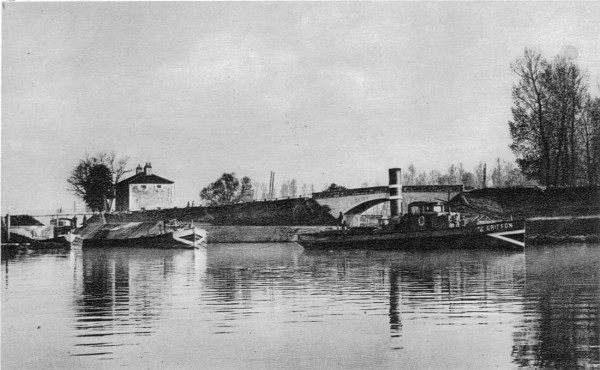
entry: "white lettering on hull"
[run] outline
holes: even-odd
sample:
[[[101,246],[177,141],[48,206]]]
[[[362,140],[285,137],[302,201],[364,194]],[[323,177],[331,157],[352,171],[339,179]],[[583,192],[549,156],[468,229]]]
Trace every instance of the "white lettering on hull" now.
[[[495,224],[481,225],[477,226],[478,231],[482,233],[486,232],[497,231],[506,230],[514,228],[513,223],[511,222],[507,222],[505,223]]]

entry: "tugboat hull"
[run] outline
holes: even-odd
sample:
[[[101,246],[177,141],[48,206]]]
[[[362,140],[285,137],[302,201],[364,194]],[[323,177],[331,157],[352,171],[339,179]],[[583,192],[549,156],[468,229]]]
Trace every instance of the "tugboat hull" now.
[[[298,235],[298,243],[307,248],[326,248],[330,249],[343,248],[392,249],[408,249],[412,248],[425,249],[444,248],[448,249],[463,248],[485,249],[492,248],[500,248],[516,250],[523,250],[525,245],[524,241],[525,227],[524,220],[510,220],[465,227],[428,230],[405,231],[393,230],[357,229],[331,231],[318,233]]]

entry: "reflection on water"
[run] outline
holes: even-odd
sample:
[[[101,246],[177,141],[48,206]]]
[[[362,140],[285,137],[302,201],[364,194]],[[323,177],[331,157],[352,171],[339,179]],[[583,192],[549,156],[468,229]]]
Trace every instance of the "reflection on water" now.
[[[71,355],[76,356],[100,355],[108,359],[112,353],[107,347],[138,344],[137,337],[150,335],[155,332],[154,323],[159,321],[169,303],[164,297],[174,294],[171,288],[174,276],[179,273],[192,278],[193,274],[192,265],[187,261],[194,258],[193,251],[181,251],[130,249],[102,250],[91,249],[84,252],[74,252],[75,259],[81,259],[81,274],[78,278],[82,281],[73,304],[76,309],[74,329],[81,331],[74,335],[79,339],[78,347],[86,347],[81,351],[76,351]],[[183,263],[178,263],[177,258],[182,258]],[[181,266],[184,270],[176,271]]]
[[[121,366],[139,368],[313,368],[316,363],[330,368],[570,368],[599,366],[600,246],[580,245],[542,248],[520,253],[497,251],[309,251],[291,244],[217,244],[201,251],[128,249],[90,250],[20,256],[2,263],[2,368],[113,368]]]
[[[597,245],[594,249],[584,246],[574,246],[567,248],[554,247],[539,249],[526,255],[527,284],[524,296],[524,311],[523,324],[519,326],[515,332],[515,344],[513,353],[519,365],[540,368],[560,368],[567,369],[600,367],[600,251]]]

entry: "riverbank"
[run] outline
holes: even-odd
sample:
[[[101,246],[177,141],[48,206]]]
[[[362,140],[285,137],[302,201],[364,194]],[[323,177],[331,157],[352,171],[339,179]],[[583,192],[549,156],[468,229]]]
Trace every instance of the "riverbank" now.
[[[596,242],[600,242],[600,215],[592,216],[570,217],[567,216],[559,217],[537,217],[526,220],[526,241],[529,245],[554,244],[572,242],[585,242],[589,243]]]
[[[466,214],[486,214],[494,218],[526,218],[527,241],[536,244],[554,240],[558,242],[571,240],[576,241],[588,240],[593,241],[600,239],[600,196],[599,187],[545,189],[532,187],[528,188],[493,188],[479,189],[463,192],[450,201],[452,210]],[[192,221],[209,231],[209,242],[227,243],[250,242],[285,242],[294,241],[298,233],[323,230],[337,226],[337,221],[329,212],[329,208],[321,205],[311,198],[298,198],[281,200],[253,202],[217,207],[192,207],[136,212],[106,214],[105,218],[107,223],[178,220],[184,222]],[[88,222],[95,223],[101,221],[99,216],[94,216]]]
[[[544,217],[555,217],[568,216],[575,217],[600,215],[600,187],[551,188],[527,187],[525,188],[489,188],[467,191],[452,199],[451,204],[460,207],[462,212],[469,212],[469,210],[481,210],[506,217],[523,218],[528,219]]]

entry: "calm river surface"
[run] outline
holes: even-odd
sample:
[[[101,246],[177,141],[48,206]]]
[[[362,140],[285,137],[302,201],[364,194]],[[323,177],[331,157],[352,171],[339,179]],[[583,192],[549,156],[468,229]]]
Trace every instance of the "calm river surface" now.
[[[535,248],[524,253],[493,251],[308,251],[293,243],[283,244],[214,244],[204,251],[123,249],[78,251],[23,255],[2,262],[2,344],[1,369],[80,369],[84,368],[197,369],[379,369],[600,368],[600,245],[570,245]]]

